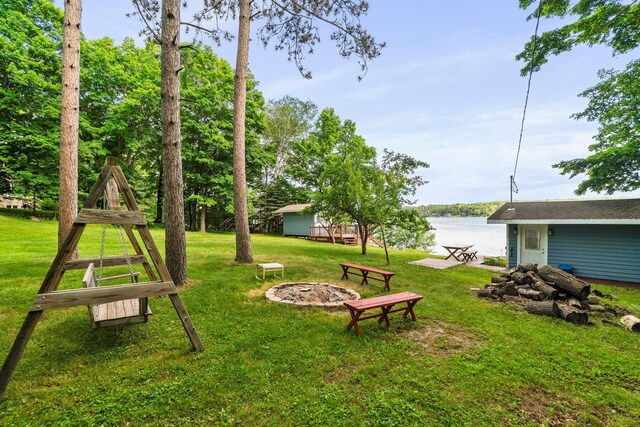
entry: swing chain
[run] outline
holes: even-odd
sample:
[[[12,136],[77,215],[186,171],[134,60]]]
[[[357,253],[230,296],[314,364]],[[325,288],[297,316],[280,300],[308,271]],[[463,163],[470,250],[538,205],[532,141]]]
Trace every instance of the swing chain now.
[[[106,224],[103,224],[102,227],[101,244],[99,262],[98,276],[96,280],[99,286],[102,280],[104,252],[106,239],[106,231],[107,229]]]
[[[132,265],[131,259],[129,255],[125,240],[124,241],[123,225],[113,225],[118,231],[119,238],[121,245],[127,264],[130,276],[131,276],[131,283],[135,283],[135,276]]]

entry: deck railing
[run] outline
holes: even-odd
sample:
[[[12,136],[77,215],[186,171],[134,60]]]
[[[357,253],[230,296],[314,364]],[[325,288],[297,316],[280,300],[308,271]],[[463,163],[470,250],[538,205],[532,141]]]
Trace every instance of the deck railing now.
[[[357,225],[350,225],[342,224],[344,225],[324,226],[318,225],[310,226],[310,233],[309,235],[311,239],[325,238],[329,239],[331,236],[329,232],[331,229],[333,235],[335,239],[352,238],[358,238],[359,234]]]

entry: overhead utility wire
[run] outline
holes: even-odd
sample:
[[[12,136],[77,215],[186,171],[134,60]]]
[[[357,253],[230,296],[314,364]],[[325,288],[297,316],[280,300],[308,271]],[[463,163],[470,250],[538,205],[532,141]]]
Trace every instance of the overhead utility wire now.
[[[517,151],[513,175],[512,176],[512,187],[515,183],[515,180],[521,148],[524,127],[530,91],[533,71],[533,65],[538,44],[538,31],[542,9],[542,5],[544,0],[540,0],[537,13],[537,20],[534,35],[534,43],[531,56],[529,73],[525,100],[522,118]]]
[[[527,85],[527,89],[525,99],[518,144],[513,174],[510,177],[510,205],[509,210],[514,209],[513,204],[513,196],[514,190],[517,194],[518,188],[515,181],[521,148],[523,135],[524,126],[526,115],[533,71],[533,66],[538,43],[538,32],[541,14],[542,14],[542,6],[545,0],[540,0],[537,10],[537,16],[536,25],[534,33],[534,43],[529,64],[529,73]]]

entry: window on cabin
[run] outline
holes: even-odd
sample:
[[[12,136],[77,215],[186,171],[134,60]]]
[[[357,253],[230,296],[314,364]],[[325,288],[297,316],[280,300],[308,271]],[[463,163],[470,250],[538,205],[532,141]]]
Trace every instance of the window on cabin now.
[[[540,250],[540,229],[525,229],[525,249],[530,250]]]

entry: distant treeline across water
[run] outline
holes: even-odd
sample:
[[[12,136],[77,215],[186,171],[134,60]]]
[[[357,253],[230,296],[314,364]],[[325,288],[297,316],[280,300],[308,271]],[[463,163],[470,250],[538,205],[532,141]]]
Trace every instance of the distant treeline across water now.
[[[484,202],[460,204],[455,204],[441,205],[437,204],[417,206],[415,208],[419,213],[426,217],[488,217],[506,202],[496,201],[494,202]]]

